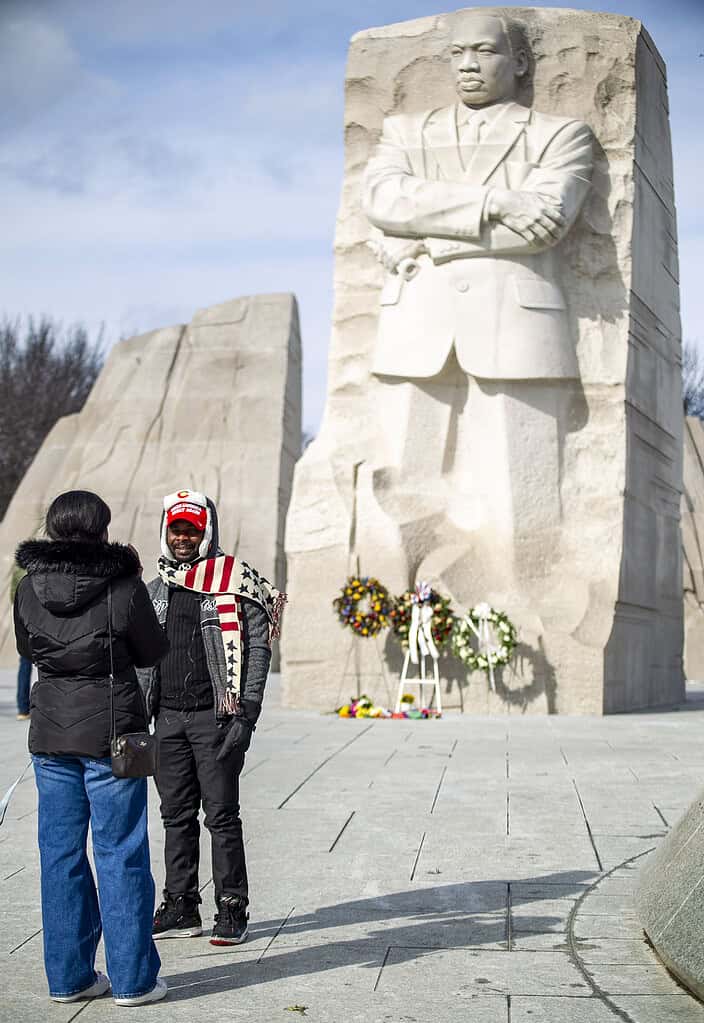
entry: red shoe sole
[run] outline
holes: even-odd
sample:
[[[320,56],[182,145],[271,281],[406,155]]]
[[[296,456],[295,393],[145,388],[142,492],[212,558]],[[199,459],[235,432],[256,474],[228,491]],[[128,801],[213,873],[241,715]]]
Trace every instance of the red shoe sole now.
[[[211,945],[220,946],[236,946],[245,942],[248,936],[248,931],[246,931],[239,940],[223,938],[216,936],[210,938],[209,941]]]

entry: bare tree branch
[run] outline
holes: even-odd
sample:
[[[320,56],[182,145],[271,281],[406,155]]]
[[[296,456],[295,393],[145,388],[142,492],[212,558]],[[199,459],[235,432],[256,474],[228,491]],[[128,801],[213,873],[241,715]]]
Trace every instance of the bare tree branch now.
[[[0,518],[4,515],[14,492],[47,435],[60,417],[80,411],[101,369],[104,357],[102,333],[94,342],[90,341],[85,327],[77,324],[62,331],[61,325],[43,316],[38,322],[31,318],[24,324],[6,319],[0,322],[0,467]]]

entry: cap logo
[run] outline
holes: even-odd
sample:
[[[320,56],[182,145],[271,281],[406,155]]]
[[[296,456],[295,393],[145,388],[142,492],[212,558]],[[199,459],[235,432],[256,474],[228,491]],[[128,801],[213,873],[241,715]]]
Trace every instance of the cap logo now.
[[[177,497],[182,499],[188,497],[190,492],[188,491],[180,491],[177,493]]]

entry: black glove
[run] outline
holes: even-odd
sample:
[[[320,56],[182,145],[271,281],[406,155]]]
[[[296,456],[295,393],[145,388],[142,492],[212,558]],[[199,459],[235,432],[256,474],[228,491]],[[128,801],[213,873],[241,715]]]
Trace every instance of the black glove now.
[[[255,729],[255,725],[244,716],[237,715],[233,718],[226,736],[216,757],[216,761],[220,762],[226,759],[234,752],[244,754],[249,749],[252,733]]]

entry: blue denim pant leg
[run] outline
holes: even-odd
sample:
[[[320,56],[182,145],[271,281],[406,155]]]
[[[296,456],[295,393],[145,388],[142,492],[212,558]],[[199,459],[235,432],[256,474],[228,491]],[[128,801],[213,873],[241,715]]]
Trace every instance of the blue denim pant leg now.
[[[112,775],[110,760],[85,760],[85,784],[91,808],[91,830],[105,944],[107,968],[115,997],[130,997],[144,994],[154,989],[161,964],[152,936],[155,888],[151,872],[147,827],[147,782],[146,778],[118,779]]]
[[[17,710],[19,714],[29,714],[30,710],[30,692],[32,669],[32,663],[28,658],[20,657],[17,678]]]
[[[96,951],[101,935],[101,924],[95,885],[86,853],[86,840],[90,815],[90,806],[84,784],[84,768],[79,758],[33,756],[33,761],[38,794],[38,836],[40,853],[44,959],[50,994],[56,996],[72,995],[91,985],[95,978],[94,964]]]

